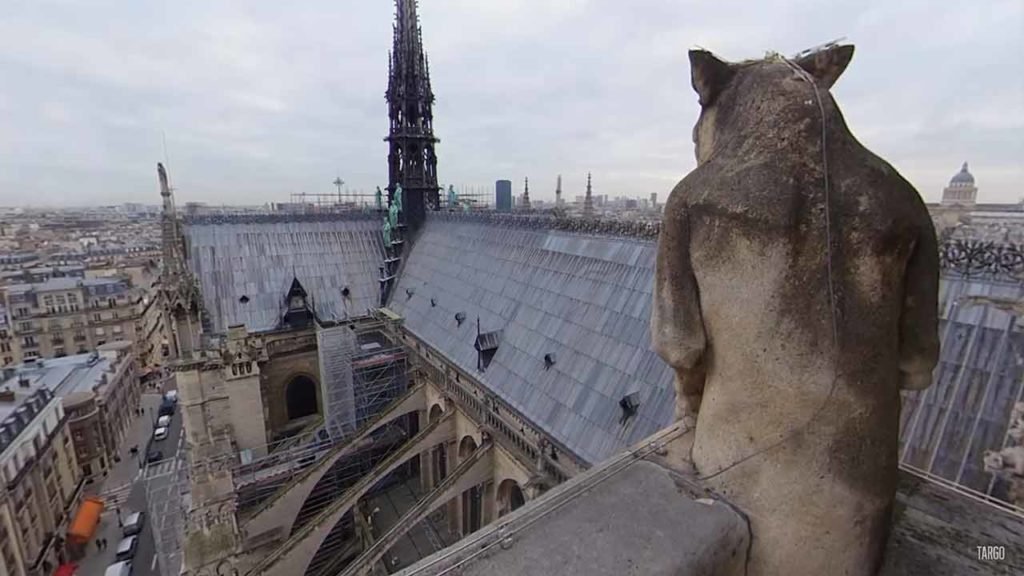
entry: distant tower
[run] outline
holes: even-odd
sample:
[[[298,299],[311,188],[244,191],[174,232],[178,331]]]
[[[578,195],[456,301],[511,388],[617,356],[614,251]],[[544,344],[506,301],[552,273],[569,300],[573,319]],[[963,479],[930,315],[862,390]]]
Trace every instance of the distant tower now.
[[[432,105],[434,100],[429,77],[429,63],[423,51],[421,29],[418,23],[415,0],[396,0],[396,18],[392,51],[389,55],[389,77],[386,99],[388,104],[390,124],[389,135],[385,140],[389,143],[389,170],[388,199],[390,203],[397,185],[401,185],[403,192],[403,215],[405,224],[415,230],[424,219],[427,204],[434,210],[440,209],[439,187],[437,183],[435,145],[439,140],[434,137],[432,129]]]
[[[977,189],[973,175],[968,170],[968,163],[964,162],[960,171],[953,176],[948,186],[944,189],[941,204],[945,206],[962,205],[960,206],[971,207],[975,206],[977,195]]]
[[[563,203],[562,198],[562,179],[561,175],[558,175],[557,180],[555,195],[556,201],[556,206],[562,206]]]
[[[507,180],[497,180],[495,184],[495,208],[497,212],[511,212],[513,203],[512,200],[512,190],[511,181]]]
[[[589,218],[594,216],[593,208],[592,187],[591,179],[591,175],[588,171],[586,193],[584,203],[584,217]]]
[[[522,204],[520,209],[527,211],[531,209],[529,194],[528,181],[528,176],[524,180],[524,191]]]
[[[650,204],[652,209],[657,210],[658,206],[657,200],[658,196],[658,195],[655,191],[654,193],[650,193]]]

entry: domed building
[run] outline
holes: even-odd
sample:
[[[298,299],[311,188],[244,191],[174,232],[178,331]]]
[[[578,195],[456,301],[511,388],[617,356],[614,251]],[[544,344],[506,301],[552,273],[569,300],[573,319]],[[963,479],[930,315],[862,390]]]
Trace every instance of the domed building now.
[[[968,168],[968,163],[964,162],[961,168],[951,179],[948,185],[944,188],[941,203],[928,205],[938,232],[952,238],[969,239],[1019,244],[1024,242],[1024,201],[1013,203],[981,203],[977,202],[978,190],[975,179]]]
[[[964,162],[959,172],[953,176],[948,186],[944,189],[941,204],[945,206],[959,205],[967,207],[972,207],[976,204],[977,194],[977,189],[974,176],[968,171],[968,163]]]

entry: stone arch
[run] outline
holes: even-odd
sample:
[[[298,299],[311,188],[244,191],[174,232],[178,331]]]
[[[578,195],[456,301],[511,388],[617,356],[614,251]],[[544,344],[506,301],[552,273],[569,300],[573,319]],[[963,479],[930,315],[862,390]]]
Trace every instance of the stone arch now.
[[[447,476],[448,472],[448,451],[446,443],[440,443],[429,451],[428,456],[430,460],[429,476],[427,480],[430,486],[436,486],[442,482]],[[443,406],[439,403],[432,404],[428,411],[428,425],[432,424],[443,417],[445,413]]]
[[[306,374],[298,374],[291,377],[285,388],[285,399],[287,418],[291,421],[319,413],[318,386],[314,378]]]
[[[444,412],[444,407],[440,404],[434,404],[429,408],[428,415],[428,423],[432,423],[439,419],[443,416]]]
[[[476,440],[470,435],[465,435],[460,441],[458,451],[460,461],[462,461],[473,453],[478,447]]]
[[[462,535],[469,534],[476,531],[482,526],[483,514],[483,498],[484,492],[481,486],[475,486],[461,493],[462,506],[461,528]],[[458,452],[459,462],[463,461],[473,454],[479,447],[472,435],[466,435],[459,441]]]
[[[515,479],[507,478],[498,485],[497,495],[499,508],[498,515],[500,517],[514,511],[523,506],[526,502],[526,496],[518,482]]]

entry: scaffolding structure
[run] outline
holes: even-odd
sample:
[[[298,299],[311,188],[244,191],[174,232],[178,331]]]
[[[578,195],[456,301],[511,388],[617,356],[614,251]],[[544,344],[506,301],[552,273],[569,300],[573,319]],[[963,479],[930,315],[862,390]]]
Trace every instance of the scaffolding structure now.
[[[406,391],[408,384],[408,356],[403,347],[394,343],[386,334],[384,321],[369,321],[341,326],[341,330],[350,330],[354,336],[354,346],[343,348],[341,357],[331,361],[351,368],[351,394],[332,394],[331,390],[326,391],[324,413],[351,414],[353,418],[334,423],[322,420],[310,425],[293,435],[267,444],[263,449],[251,451],[266,454],[260,457],[228,456],[234,460],[231,464],[232,474],[237,488],[259,485],[265,493],[288,483],[295,475],[313,464],[330,448],[346,441],[368,421],[372,419]],[[247,497],[239,497],[238,506],[240,510],[258,504],[259,498],[254,501]]]
[[[220,455],[191,465],[215,469],[230,469],[234,483],[236,516],[242,519],[256,512],[267,499],[286,487],[303,471],[314,465],[334,447],[346,443],[359,430],[405,393],[409,385],[409,358],[405,348],[393,340],[391,320],[379,315],[344,323],[318,327],[318,331],[343,330],[351,334],[351,345],[331,350],[320,350],[322,368],[327,360],[336,367],[347,367],[350,377],[334,382],[324,373],[323,413],[351,415],[338,423],[320,419],[291,435],[258,448]],[[175,458],[148,465],[145,471],[148,509],[153,525],[155,547],[162,576],[177,576],[181,568],[188,512],[191,504],[187,444]],[[418,423],[414,417],[400,419],[381,428],[351,454],[335,463],[317,484],[299,512],[293,529],[298,529],[396,450],[417,431]],[[348,561],[362,550],[355,543],[353,523],[350,517],[339,522],[318,552],[307,573],[315,574]],[[404,478],[418,465],[413,463],[391,474],[391,478]],[[349,393],[336,394],[329,388],[332,384],[351,388]],[[370,496],[388,487],[391,482],[385,481],[371,491]]]
[[[376,192],[355,191],[347,189],[334,193],[290,193],[290,203],[279,203],[275,205],[280,209],[295,211],[328,212],[350,210],[356,210],[374,208],[376,204]]]
[[[344,443],[407,391],[408,385],[408,354],[388,336],[384,321],[374,320],[352,326],[353,345],[322,348],[321,354],[339,353],[344,357],[330,360],[351,370],[340,382],[351,389],[352,394],[325,394],[324,413],[341,417],[304,430],[297,439],[286,439],[268,451],[267,456],[235,469],[239,514],[244,517],[258,508],[261,502],[285,487],[300,473],[326,455],[330,448]],[[368,442],[334,464],[315,486],[297,515],[293,530],[298,530],[402,445],[416,430],[415,417],[390,423],[372,435]],[[352,544],[357,541],[353,517],[349,516],[336,524],[310,564],[306,574],[325,573],[357,556],[361,548]],[[393,480],[409,475],[411,466],[397,471],[373,490],[371,494],[387,488]],[[333,369],[322,362],[321,378],[328,384]]]

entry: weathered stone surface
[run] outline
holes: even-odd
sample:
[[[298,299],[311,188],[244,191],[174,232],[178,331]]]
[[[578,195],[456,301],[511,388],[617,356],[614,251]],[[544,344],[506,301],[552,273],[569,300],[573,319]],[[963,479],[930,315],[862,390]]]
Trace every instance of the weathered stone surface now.
[[[564,576],[743,576],[749,542],[749,529],[742,515],[723,500],[709,498],[693,483],[684,482],[678,474],[654,462],[625,454],[608,460],[452,546],[399,573],[406,576],[457,573],[467,576],[559,575]]]
[[[952,576],[1015,575],[1024,574],[1024,517],[984,502],[944,485],[904,472],[900,476],[899,489],[894,513],[892,533],[887,546],[882,576]],[[1003,559],[983,558],[977,547],[986,547],[1000,547],[1004,554]]]
[[[692,461],[707,484],[748,513],[754,535],[749,575],[876,574],[882,558],[897,481],[897,442],[901,387],[927,387],[937,356],[938,255],[933,224],[917,192],[891,166],[867,150],[852,136],[828,90],[852,57],[852,47],[835,47],[792,63],[779,57],[730,65],[703,51],[692,51],[693,83],[700,96],[702,114],[695,131],[698,166],[676,186],[666,206],[655,279],[652,333],[655,349],[677,371],[677,416],[697,419]],[[827,145],[827,198],[822,144]]]

